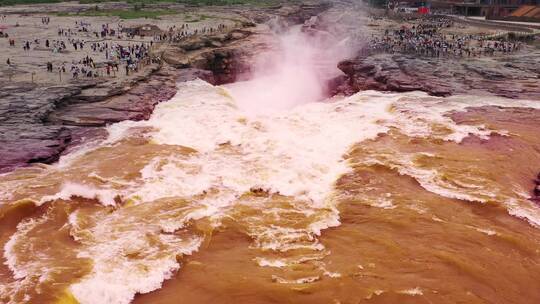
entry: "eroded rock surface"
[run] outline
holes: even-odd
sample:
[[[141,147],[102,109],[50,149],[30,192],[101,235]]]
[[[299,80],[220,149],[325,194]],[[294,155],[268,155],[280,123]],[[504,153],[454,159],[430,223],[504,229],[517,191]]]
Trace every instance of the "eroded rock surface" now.
[[[251,38],[256,35],[256,30],[252,29],[246,29],[244,30],[235,30],[225,34],[221,34],[191,37],[177,44],[169,46],[163,53],[163,58],[166,63],[179,68],[194,68],[207,71],[211,73],[211,77],[205,76],[214,84],[222,84],[234,82],[238,75],[248,72],[249,68],[249,63],[255,54],[265,48],[266,46],[255,37]]]
[[[149,76],[123,86],[93,80],[82,83],[45,87],[29,84],[4,85],[0,98],[0,173],[28,163],[39,162],[50,163],[56,161],[68,146],[81,143],[104,132],[99,129],[109,124],[125,120],[139,120],[148,119],[157,103],[173,98],[176,91],[176,82],[192,80],[199,78],[213,82],[211,72],[194,69],[177,69],[170,67],[164,67]]]
[[[361,56],[354,59],[341,62],[338,67],[347,75],[335,82],[333,93],[351,94],[363,90],[376,90],[402,92],[418,90],[437,96],[446,96],[456,94],[487,94],[513,98],[540,100],[540,50],[532,48],[523,52],[505,56],[460,59],[424,57],[402,54],[379,54],[368,56]]]
[[[64,100],[81,92],[85,86],[91,86],[96,84],[90,82],[84,84],[41,87],[28,83],[19,83],[15,85],[1,84],[2,88],[0,95],[0,148],[0,170],[14,166],[21,163],[42,161],[49,162],[56,160],[58,155],[65,147],[70,137],[69,129],[61,125],[53,125],[45,124],[48,114],[53,111]]]

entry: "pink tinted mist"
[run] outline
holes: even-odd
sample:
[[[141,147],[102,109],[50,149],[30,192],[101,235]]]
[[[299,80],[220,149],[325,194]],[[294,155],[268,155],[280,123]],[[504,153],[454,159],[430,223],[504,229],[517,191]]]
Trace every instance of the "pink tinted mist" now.
[[[328,80],[341,74],[337,66],[338,62],[351,55],[353,50],[347,37],[342,35],[334,35],[328,31],[313,30],[308,27],[295,26],[280,34],[275,34],[274,38],[278,41],[276,49],[261,54],[255,61],[249,80],[233,84],[229,88],[239,107],[246,112],[256,114],[274,113],[289,109],[304,103],[319,101],[325,98],[325,87]],[[315,18],[311,22],[317,22]]]

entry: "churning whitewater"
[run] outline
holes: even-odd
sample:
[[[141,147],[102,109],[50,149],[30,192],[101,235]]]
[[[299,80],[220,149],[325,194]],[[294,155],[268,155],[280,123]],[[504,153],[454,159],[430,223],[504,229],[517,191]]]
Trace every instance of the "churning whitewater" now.
[[[47,120],[36,125],[60,130],[66,116],[70,124],[86,123],[95,110],[108,117],[108,108],[136,119],[153,110],[147,121],[122,121],[103,128],[66,126],[74,139],[58,162],[51,165],[36,163],[0,175],[0,303],[109,304],[180,304],[287,303],[302,304],[475,303],[517,304],[540,303],[540,101],[490,96],[537,96],[536,69],[528,64],[539,57],[529,45],[507,53],[514,42],[495,43],[487,28],[475,29],[452,17],[429,15],[413,21],[383,17],[355,2],[336,0],[329,6],[309,2],[252,8],[248,5],[184,7],[179,16],[170,15],[137,28],[138,32],[154,31],[153,23],[178,29],[177,17],[200,34],[188,37],[154,40],[152,53],[160,55],[164,67],[148,78],[148,86],[136,84],[123,95],[95,103],[93,93],[103,94],[101,84],[83,90],[79,97],[89,104],[67,101],[50,113],[38,106],[68,87],[60,86],[37,97],[39,85],[23,95],[38,98],[13,112],[49,113]],[[161,103],[172,95],[175,79],[185,79],[204,71],[168,67],[170,59],[175,65],[209,68],[218,82],[237,81],[220,87],[198,80],[178,83],[174,97]],[[437,95],[468,91],[471,95],[436,97],[420,92],[396,93],[363,90],[353,95],[327,97],[336,91],[352,93],[365,88],[408,90],[418,87]],[[25,144],[32,133],[21,132],[22,143],[10,143],[4,151],[17,158],[11,147]],[[235,28],[215,31],[202,24],[214,24],[221,19]],[[21,160],[43,158],[32,143]],[[106,79],[125,86],[118,70]],[[9,133],[19,132],[19,124],[7,119]],[[27,141],[45,147],[50,141],[40,137]],[[24,32],[37,27],[29,21],[15,30]],[[18,90],[15,84],[7,94],[20,102]],[[78,135],[92,133],[77,146]],[[66,20],[83,20],[69,12]],[[136,23],[122,21],[125,30]],[[15,60],[9,67],[25,67]],[[243,19],[258,23],[251,28]],[[115,17],[96,16],[96,21]],[[50,149],[59,154],[63,146]],[[71,12],[75,7],[59,5]],[[35,124],[23,124],[26,131]]]
[[[465,111],[470,106],[528,107],[539,108],[539,104],[532,101],[466,96],[439,98],[416,92],[393,94],[368,91],[324,101],[306,103],[267,114],[244,110],[233,97],[239,86],[220,87],[198,80],[180,84],[176,96],[169,101],[158,105],[148,121],[118,123],[108,127],[108,138],[66,156],[56,165],[30,169],[24,176],[4,176],[1,200],[15,206],[29,202],[39,206],[77,199],[97,201],[104,207],[83,207],[69,212],[59,228],[76,243],[62,253],[44,250],[30,260],[26,257],[44,235],[44,226],[59,219],[52,211],[20,222],[4,247],[6,264],[15,276],[1,291],[3,298],[12,295],[10,303],[33,302],[36,285],[46,285],[49,280],[65,270],[80,269],[79,278],[66,280],[66,292],[81,303],[130,303],[136,294],[148,293],[159,288],[181,268],[179,257],[194,254],[210,235],[193,228],[193,222],[204,220],[214,229],[243,209],[251,208],[262,216],[245,215],[245,230],[261,253],[254,261],[260,266],[280,268],[313,260],[320,260],[330,253],[318,239],[324,229],[340,226],[338,203],[350,194],[335,189],[337,181],[358,166],[385,166],[414,179],[426,190],[441,196],[478,203],[497,200],[510,213],[526,220],[534,226],[540,226],[540,208],[527,200],[527,190],[517,185],[502,186],[482,177],[457,177],[453,180],[440,171],[445,169],[423,165],[418,159],[438,158],[435,153],[407,151],[373,151],[351,161],[348,155],[352,149],[396,131],[409,139],[420,138],[458,143],[470,135],[485,139],[491,136],[509,136],[507,130],[491,128],[482,124],[456,124],[448,114]],[[398,206],[388,194],[370,201],[370,206],[391,211]],[[320,280],[320,276],[286,278],[275,276],[273,281],[284,284],[301,284]],[[327,278],[338,279],[342,274],[328,270],[320,262],[317,266]],[[65,259],[77,260],[77,266],[62,264]],[[283,256],[268,255],[264,252],[282,252]],[[295,223],[284,220],[295,213]]]

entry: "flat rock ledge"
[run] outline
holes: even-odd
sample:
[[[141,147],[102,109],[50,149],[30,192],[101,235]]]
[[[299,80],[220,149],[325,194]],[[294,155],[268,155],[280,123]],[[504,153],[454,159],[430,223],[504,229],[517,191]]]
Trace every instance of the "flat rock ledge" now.
[[[460,59],[423,57],[404,54],[377,54],[369,56],[360,56],[354,59],[342,61],[337,67],[345,74],[331,81],[331,94],[342,94],[349,95],[364,90],[373,90],[399,92],[422,91],[434,96],[446,96],[458,94],[493,95],[514,98],[540,100],[540,65],[540,51],[536,50],[526,51],[527,55],[519,54],[508,55],[503,57],[465,58]]]
[[[146,76],[142,76],[127,84],[120,85],[93,80],[57,86],[43,87],[28,83],[4,84],[0,97],[0,143],[0,172],[6,172],[20,166],[35,162],[50,163],[57,161],[64,151],[69,147],[82,143],[88,139],[104,133],[102,127],[125,120],[143,120],[149,118],[155,106],[160,102],[168,100],[176,94],[176,82],[192,80],[198,78],[206,79],[211,77],[211,72],[194,69],[178,69],[165,66]]]

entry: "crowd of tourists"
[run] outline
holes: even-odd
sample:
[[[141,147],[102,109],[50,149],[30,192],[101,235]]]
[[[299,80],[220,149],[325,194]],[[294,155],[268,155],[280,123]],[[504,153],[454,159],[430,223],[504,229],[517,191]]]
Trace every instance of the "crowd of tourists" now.
[[[203,27],[199,29],[190,29],[189,24],[186,23],[181,25],[180,27],[175,26],[169,27],[168,31],[154,35],[153,38],[154,41],[158,41],[179,42],[186,38],[197,35],[202,34],[212,34],[222,32],[226,30],[227,26],[224,24],[218,24],[217,27]]]
[[[89,42],[81,37],[75,37],[82,33],[92,33],[91,24],[83,21],[75,21],[75,26],[68,28],[59,28],[57,32],[59,37],[58,39],[42,39],[24,40],[22,43],[23,50],[28,52],[36,50],[57,53],[73,51],[86,51],[82,54],[82,59],[78,60],[74,60],[68,64],[69,68],[68,70],[65,63],[53,65],[53,62],[49,61],[45,64],[47,72],[53,72],[57,71],[63,73],[70,72],[73,78],[86,77],[94,77],[115,75],[120,70],[119,66],[123,64],[125,68],[125,74],[128,75],[133,71],[138,71],[141,64],[148,64],[154,62],[150,57],[150,49],[153,42],[146,43],[142,42],[133,44],[123,45],[119,42],[107,40]],[[103,24],[99,27],[99,31],[93,31],[98,38],[112,37],[119,38],[121,25],[116,29],[111,28],[108,24]],[[50,17],[41,17],[41,24],[48,25],[50,21]],[[15,43],[15,39],[11,38],[9,41],[9,47],[16,47]],[[95,60],[95,56],[100,57],[104,56],[105,60]],[[6,64],[11,65],[11,60],[7,59]],[[88,38],[88,34],[83,35]]]
[[[406,26],[405,25],[398,29],[385,31],[384,36],[372,38],[367,47],[367,52],[410,53],[418,55],[434,57],[446,57],[450,56],[459,57],[465,57],[501,54],[505,54],[517,51],[521,48],[521,43],[517,42],[499,41],[492,41],[481,35],[452,35],[444,33],[443,29],[452,27],[453,23],[450,19],[441,17],[421,21],[417,24]]]
[[[164,30],[154,30],[150,36],[144,31],[135,31],[131,28],[127,28],[121,23],[111,25],[107,23],[99,25],[94,25],[84,20],[76,20],[69,26],[59,27],[56,31],[58,38],[54,39],[41,37],[33,40],[25,40],[16,44],[16,39],[10,36],[9,47],[22,47],[25,52],[38,51],[49,51],[56,53],[78,52],[83,51],[81,60],[71,63],[69,70],[74,78],[82,76],[93,77],[99,74],[109,75],[118,71],[118,64],[125,64],[125,74],[138,70],[141,63],[154,62],[150,55],[150,50],[155,42],[178,42],[193,35],[218,33],[227,30],[226,24],[218,24],[214,26],[197,27],[188,23],[173,25]],[[152,40],[145,42],[129,43],[125,45],[111,40],[133,39],[136,35],[143,39],[149,36]],[[57,70],[66,72],[65,65],[54,67],[52,62],[47,62],[46,68],[49,73]],[[48,26],[51,21],[51,17],[41,17],[41,24]],[[98,64],[94,64],[94,59],[103,56],[105,60]],[[97,73],[96,69],[104,67],[105,73]],[[0,16],[3,20],[6,16]],[[96,38],[93,42],[92,37]]]
[[[125,74],[128,75],[133,71],[137,72],[141,64],[147,64],[151,63],[149,51],[150,51],[148,43],[142,43],[134,45],[123,46],[117,43],[101,42],[95,42],[90,45],[90,49],[94,52],[99,53],[97,52],[105,53],[106,61],[101,63],[96,63],[93,57],[87,55],[82,60],[72,62],[70,70],[73,78],[86,77],[95,77],[116,75],[116,72],[119,72],[119,65],[124,64]]]

